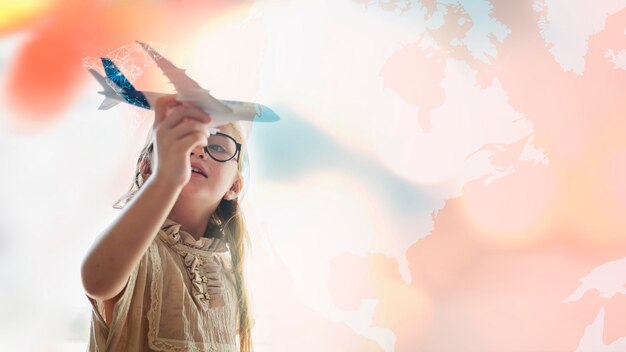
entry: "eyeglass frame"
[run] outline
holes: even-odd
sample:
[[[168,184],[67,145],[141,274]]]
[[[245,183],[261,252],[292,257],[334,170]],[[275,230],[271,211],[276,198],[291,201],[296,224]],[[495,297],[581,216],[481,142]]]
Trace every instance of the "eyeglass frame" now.
[[[204,152],[207,154],[214,160],[220,162],[227,162],[231,160],[236,156],[237,156],[236,161],[239,162],[240,152],[241,154],[241,148],[242,144],[237,142],[235,138],[227,134],[220,132],[216,132],[215,135],[221,135],[230,139],[236,144],[236,149],[235,154],[228,159],[226,160],[219,160],[212,156],[213,155],[209,152],[208,145],[203,147]]]

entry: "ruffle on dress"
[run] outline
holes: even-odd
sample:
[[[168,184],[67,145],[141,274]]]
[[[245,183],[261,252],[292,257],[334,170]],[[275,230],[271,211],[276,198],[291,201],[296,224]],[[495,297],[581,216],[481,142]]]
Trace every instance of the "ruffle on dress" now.
[[[166,219],[162,227],[162,239],[180,254],[187,269],[187,273],[192,285],[192,294],[195,300],[205,311],[209,308],[219,307],[224,305],[224,271],[230,271],[230,267],[226,266],[228,262],[224,261],[221,254],[229,251],[227,243],[223,240],[219,238],[211,238],[203,237],[197,240],[190,234],[182,230],[180,224],[170,219]]]
[[[181,224],[178,223],[170,219],[166,219],[162,227],[162,229],[167,235],[168,242],[173,244],[177,243],[181,243],[190,247],[201,250],[212,252],[228,252],[228,246],[226,242],[220,238],[214,237],[213,238],[203,237],[197,240],[190,234],[188,232],[181,230]]]

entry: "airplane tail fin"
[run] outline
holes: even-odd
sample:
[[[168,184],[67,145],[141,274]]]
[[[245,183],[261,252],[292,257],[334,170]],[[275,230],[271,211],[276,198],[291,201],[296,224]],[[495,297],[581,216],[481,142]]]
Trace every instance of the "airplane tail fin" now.
[[[105,71],[107,78],[120,88],[130,92],[131,91],[137,91],[131,83],[123,74],[111,59],[105,58],[101,58]]]
[[[130,104],[147,109],[151,109],[149,102],[143,93],[135,88],[132,84],[123,74],[111,59],[105,58],[100,58],[104,67],[106,76],[105,82],[111,82],[120,90],[118,90],[113,87],[118,95],[125,99]]]
[[[120,102],[110,97],[118,95],[118,93],[110,87],[105,78],[99,73],[93,69],[89,69],[89,71],[94,77],[102,87],[105,90],[101,94],[105,95],[105,99],[102,102],[98,109],[101,110],[106,110],[111,108]]]

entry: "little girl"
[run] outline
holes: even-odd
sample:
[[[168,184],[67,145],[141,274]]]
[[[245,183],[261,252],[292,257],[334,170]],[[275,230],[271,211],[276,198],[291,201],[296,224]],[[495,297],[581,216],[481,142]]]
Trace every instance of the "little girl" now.
[[[246,156],[243,126],[238,122],[220,126],[217,134],[210,135],[206,127],[212,118],[197,108],[178,102],[175,95],[160,97],[155,104],[155,121],[147,142],[138,159],[135,189],[113,206],[125,210],[99,237],[83,260],[81,271],[83,286],[93,308],[88,351],[252,351],[251,328],[253,324],[243,270],[245,253],[250,242],[238,201],[243,189],[243,162]]]

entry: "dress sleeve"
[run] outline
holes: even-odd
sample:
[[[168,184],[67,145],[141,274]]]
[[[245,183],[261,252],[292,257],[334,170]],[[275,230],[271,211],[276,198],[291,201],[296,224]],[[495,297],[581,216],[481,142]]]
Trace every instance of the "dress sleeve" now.
[[[85,292],[85,295],[91,304],[93,317],[97,323],[102,324],[108,330],[104,317],[106,315],[104,303],[101,299],[95,299],[89,296]],[[128,280],[126,286],[124,287],[124,291],[122,295],[116,304],[116,308],[121,300],[125,297],[132,279],[133,274],[135,274],[135,280],[138,266],[136,266]]]
[[[134,292],[138,286],[141,291],[145,288],[147,272],[150,262],[150,254],[154,249],[155,243],[153,241],[138,263],[135,266],[130,275],[121,297],[116,303],[112,313],[112,319],[110,319],[110,326],[107,325],[104,319],[105,313],[105,309],[103,301],[99,299],[95,299],[85,294],[92,308],[92,323],[97,325],[107,336],[110,329],[114,328],[119,321],[125,318],[129,311],[130,301],[134,297]]]

